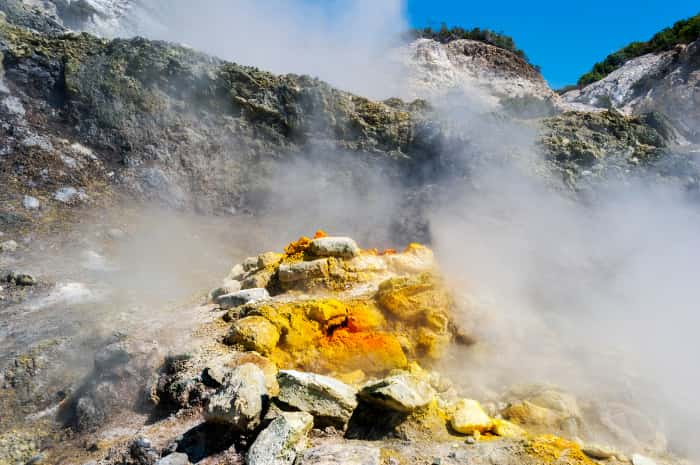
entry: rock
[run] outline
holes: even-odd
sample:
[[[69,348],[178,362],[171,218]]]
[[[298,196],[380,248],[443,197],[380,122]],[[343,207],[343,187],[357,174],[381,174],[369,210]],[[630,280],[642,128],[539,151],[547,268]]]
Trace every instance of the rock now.
[[[160,455],[153,447],[150,440],[143,438],[138,438],[131,443],[129,447],[129,452],[133,461],[137,465],[154,465],[159,459]]]
[[[264,269],[251,274],[246,276],[241,283],[241,289],[246,289],[265,288],[268,286],[273,275],[273,271]]]
[[[264,374],[261,369],[254,365],[248,363],[234,369],[226,383],[210,398],[205,413],[205,419],[210,422],[228,424],[236,431],[243,433],[253,431],[258,427],[263,416],[268,397]]]
[[[311,241],[309,250],[314,255],[320,257],[329,257],[352,258],[359,255],[360,250],[354,240],[348,237],[323,237],[314,239]]]
[[[313,425],[313,417],[305,412],[283,412],[271,422],[269,426],[260,433],[246,455],[246,464],[251,465],[292,465],[300,452],[307,448],[308,444],[307,435]]]
[[[104,421],[104,413],[102,410],[98,409],[91,397],[82,397],[76,402],[75,413],[75,418],[76,426],[79,431],[90,431],[100,426]]]
[[[25,273],[10,272],[6,278],[7,282],[13,283],[18,286],[33,286],[37,284],[36,278],[29,274]]]
[[[328,276],[328,259],[318,259],[320,260],[305,261],[289,264],[282,264],[278,269],[278,274],[279,280],[283,283],[291,283],[301,281],[307,281],[313,279],[323,278]]]
[[[635,465],[656,465],[656,462],[652,459],[643,455],[639,454],[633,454],[632,457],[632,464]]]
[[[22,204],[25,209],[30,210],[35,210],[40,208],[40,202],[37,198],[27,195],[26,194],[23,198]]]
[[[506,420],[500,419],[493,419],[493,432],[498,436],[506,438],[510,438],[515,439],[524,437],[527,435],[527,431],[519,426]]]
[[[5,241],[1,243],[0,244],[0,253],[7,253],[16,251],[18,246],[17,242],[13,240],[8,240],[10,241]]]
[[[258,352],[263,355],[267,355],[271,353],[277,345],[280,337],[279,331],[270,321],[263,317],[259,316],[249,316],[236,321],[233,324],[230,332],[226,339],[226,343],[233,345],[241,345],[247,350]]]
[[[306,450],[299,457],[294,465],[334,465],[338,464],[349,465],[381,465],[381,460],[380,449],[376,447],[350,443],[342,443],[340,444],[328,444]]]
[[[246,271],[243,265],[241,264],[237,264],[233,266],[226,279],[229,280],[236,280],[240,281],[243,277]]]
[[[361,400],[381,406],[398,412],[409,413],[425,407],[434,399],[435,393],[430,384],[414,375],[405,373],[386,378],[376,383],[366,386],[360,391],[359,396]]]
[[[325,426],[329,425],[345,427],[357,405],[356,390],[349,386],[333,378],[321,375],[290,370],[285,370],[278,373],[277,378],[280,390],[278,397],[280,401],[296,409],[309,413],[314,416],[316,426]]]
[[[216,299],[224,295],[235,293],[241,290],[241,284],[238,280],[227,279],[223,282],[222,286],[214,289],[209,293],[209,301],[216,301]]]
[[[65,203],[70,203],[76,200],[83,201],[88,199],[88,195],[81,189],[79,190],[73,187],[64,187],[55,191],[54,195],[54,199],[60,202]]]
[[[176,452],[166,456],[157,461],[155,465],[189,465],[190,463],[189,459],[187,454],[181,453]]]
[[[450,422],[451,427],[457,432],[463,434],[473,434],[474,432],[485,433],[493,429],[493,423],[491,419],[484,411],[478,401],[467,399],[461,399],[456,404]]]
[[[581,448],[584,454],[591,458],[598,460],[605,460],[609,459],[619,454],[615,450],[607,446],[596,444],[584,444]]]
[[[277,265],[282,259],[284,255],[280,253],[270,252],[266,252],[261,254],[257,257],[257,268],[261,269]]]
[[[243,269],[245,272],[249,272],[257,269],[258,267],[258,257],[247,257],[242,264]]]
[[[225,310],[249,303],[270,299],[270,296],[267,290],[263,288],[254,288],[252,289],[247,289],[219,296],[215,301],[223,310]]]

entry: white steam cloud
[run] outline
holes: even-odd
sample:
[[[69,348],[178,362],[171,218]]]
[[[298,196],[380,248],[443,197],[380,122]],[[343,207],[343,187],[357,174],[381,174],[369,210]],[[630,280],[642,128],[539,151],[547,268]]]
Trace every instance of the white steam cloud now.
[[[379,2],[370,0],[295,1],[273,0],[208,0],[204,2],[193,2],[189,0],[142,0],[122,23],[129,28],[118,31],[118,35],[143,35],[147,37],[178,42],[227,60],[281,74],[286,73],[306,74],[318,77],[340,88],[370,97],[385,98],[397,95],[401,69],[397,63],[389,58],[408,26],[404,14],[404,2],[400,0],[383,0]]]

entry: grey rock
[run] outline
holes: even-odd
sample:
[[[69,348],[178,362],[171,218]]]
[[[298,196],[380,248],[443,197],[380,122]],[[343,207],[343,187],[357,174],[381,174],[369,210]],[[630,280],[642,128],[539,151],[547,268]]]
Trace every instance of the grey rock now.
[[[313,417],[305,412],[285,412],[273,420],[267,428],[260,433],[246,455],[246,464],[251,465],[289,465],[293,464],[298,454],[308,447],[308,440],[307,436],[313,425]]]
[[[17,242],[13,240],[8,240],[10,241],[5,241],[1,243],[0,244],[0,253],[7,253],[16,251],[18,246]]]
[[[345,443],[339,444],[328,444],[306,450],[299,457],[295,465],[334,465],[338,464],[349,465],[381,465],[380,448],[361,444]]]
[[[155,465],[189,465],[190,463],[189,458],[187,454],[181,453],[176,452],[166,456],[157,461]]]
[[[270,296],[267,290],[263,288],[251,288],[228,294],[222,295],[215,299],[215,302],[224,310],[237,307],[245,304],[259,301],[268,300]]]
[[[248,363],[233,369],[230,377],[226,382],[209,400],[205,414],[206,421],[228,424],[237,432],[247,432],[255,430],[259,425],[263,416],[268,397],[265,380],[265,376],[262,370],[255,365]]]
[[[310,246],[310,252],[315,255],[321,257],[332,257],[351,258],[359,255],[360,250],[354,240],[348,237],[324,237],[312,240]]]
[[[428,382],[413,375],[406,373],[389,377],[364,387],[359,394],[361,400],[381,406],[398,412],[409,413],[427,406],[435,398],[435,392]]]
[[[25,195],[23,198],[22,204],[25,209],[30,210],[34,210],[39,209],[41,204],[40,203],[39,199],[36,198],[28,195]]]
[[[279,280],[283,283],[291,283],[299,281],[304,281],[317,278],[322,278],[328,275],[328,263],[327,259],[318,259],[320,260],[305,261],[289,264],[282,264],[278,269],[278,274]]]
[[[209,294],[209,301],[215,301],[219,297],[224,295],[231,294],[237,292],[241,290],[241,284],[239,281],[231,279],[226,279],[221,286],[212,290]]]
[[[278,373],[277,378],[280,389],[278,399],[290,407],[313,414],[317,426],[331,425],[345,427],[357,405],[356,390],[344,383],[330,377],[291,370],[283,370]]]

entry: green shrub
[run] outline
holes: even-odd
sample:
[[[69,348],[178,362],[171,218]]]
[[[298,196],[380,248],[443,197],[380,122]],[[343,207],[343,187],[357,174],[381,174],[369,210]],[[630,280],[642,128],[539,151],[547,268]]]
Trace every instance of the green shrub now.
[[[480,41],[509,51],[515,54],[531,64],[524,51],[517,47],[512,37],[500,32],[496,32],[488,29],[474,28],[469,30],[458,26],[449,28],[444,22],[439,30],[435,30],[430,27],[410,30],[410,39],[425,38],[432,39],[442,43],[448,43],[456,40],[465,39]]]

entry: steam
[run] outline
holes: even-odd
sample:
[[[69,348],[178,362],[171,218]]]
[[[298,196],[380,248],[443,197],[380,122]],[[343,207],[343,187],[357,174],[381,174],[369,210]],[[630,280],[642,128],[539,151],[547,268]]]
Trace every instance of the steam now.
[[[591,398],[622,398],[635,401],[644,412],[657,416],[676,447],[700,455],[695,439],[700,411],[698,401],[700,339],[694,334],[699,323],[697,272],[700,261],[700,211],[678,186],[660,183],[655,177],[641,178],[623,186],[601,183],[596,201],[584,204],[541,180],[546,165],[535,148],[535,133],[530,127],[479,113],[479,92],[450,96],[449,102],[435,102],[444,120],[469,143],[446,149],[445,157],[454,165],[453,175],[432,179],[434,189],[422,211],[429,222],[433,246],[445,274],[458,290],[480,302],[466,316],[487,351],[459,353],[450,368],[469,380],[470,387],[496,391],[516,382],[551,382]],[[213,285],[226,273],[228,266],[259,250],[280,250],[287,241],[321,228],[332,234],[354,235],[364,247],[395,245],[394,226],[410,205],[410,191],[390,166],[332,150],[315,153],[279,166],[265,190],[267,196],[256,216],[215,219],[146,211],[130,221],[130,239],[113,246],[98,245],[95,253],[113,258],[116,271],[105,272],[116,296],[126,291],[136,296],[123,306],[138,301],[144,307],[129,318],[149,316],[151,324],[174,321],[172,313],[154,313],[152,305],[165,301],[179,302]],[[209,1],[206,8],[187,0],[154,0],[141,6],[152,14],[136,26],[148,36],[177,41],[227,59],[273,71],[315,74],[339,87],[370,96],[386,97],[401,90],[398,68],[386,59],[406,25],[401,0],[374,2],[366,0],[333,2],[333,11],[324,3],[288,2],[267,0]],[[184,318],[176,328],[195,323]]]
[[[208,0],[205,5],[187,0],[144,0],[129,12],[129,17],[123,22],[129,28],[119,31],[117,35],[139,35],[182,43],[221,58],[281,74],[287,73],[308,74],[322,79],[338,87],[367,97],[386,98],[398,94],[401,67],[389,58],[408,26],[404,14],[403,0],[387,0],[380,2],[368,0],[335,0],[331,2],[267,0]]]

